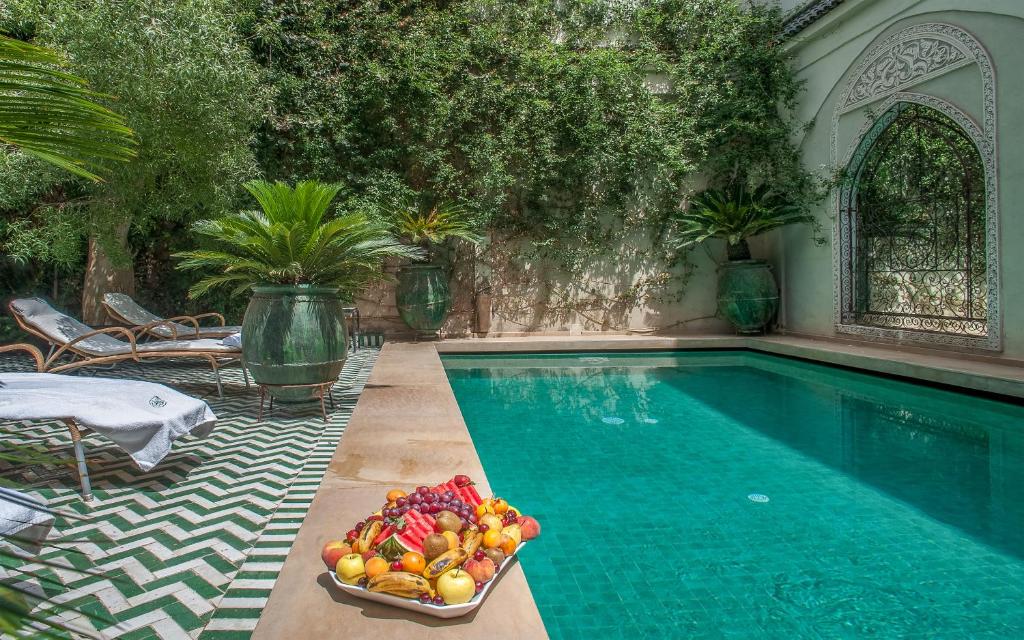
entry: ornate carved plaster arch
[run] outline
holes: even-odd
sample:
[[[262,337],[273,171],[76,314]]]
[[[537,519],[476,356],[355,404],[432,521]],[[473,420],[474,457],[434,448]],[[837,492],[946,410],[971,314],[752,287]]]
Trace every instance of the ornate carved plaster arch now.
[[[934,108],[950,117],[971,136],[980,153],[985,171],[986,197],[986,258],[988,294],[988,334],[980,337],[869,327],[851,323],[847,307],[852,298],[851,256],[845,240],[853,230],[850,221],[843,214],[853,193],[849,186],[836,189],[833,206],[835,221],[833,233],[834,319],[836,332],[892,340],[998,351],[1002,345],[999,258],[999,224],[995,86],[994,68],[987,52],[973,36],[959,27],[943,23],[922,23],[904,29],[869,49],[855,69],[835,105],[831,135],[831,160],[834,167],[854,167],[857,153],[864,153],[884,128],[885,122],[869,121],[862,128],[840,162],[838,139],[839,121],[844,114],[881,100],[878,111],[885,115],[896,102],[913,102]],[[982,78],[982,123],[977,123],[955,106],[938,98],[905,90],[924,81],[972,64],[977,65]]]

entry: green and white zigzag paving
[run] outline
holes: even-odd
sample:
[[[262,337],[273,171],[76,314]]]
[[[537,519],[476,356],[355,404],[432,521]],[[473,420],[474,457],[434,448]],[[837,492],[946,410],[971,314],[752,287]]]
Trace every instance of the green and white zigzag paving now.
[[[44,585],[35,584],[49,597],[36,611],[88,631],[116,638],[248,638],[252,631],[379,351],[363,348],[350,356],[334,393],[335,407],[324,425],[317,406],[277,407],[257,424],[258,397],[255,390],[246,391],[238,369],[224,370],[225,398],[217,399],[209,370],[195,363],[127,364],[108,371],[87,371],[83,374],[144,379],[167,384],[208,401],[220,420],[211,435],[204,439],[187,437],[178,441],[166,459],[150,473],[141,473],[121,451],[100,436],[89,435],[85,440],[96,501],[89,507],[79,498],[77,476],[67,467],[0,465],[3,478],[26,483],[57,510],[80,515],[82,519],[59,518],[50,539],[75,540],[70,549],[46,546],[39,557],[65,565],[67,569],[48,569],[32,562],[18,566],[6,559],[2,563],[14,581],[21,570],[36,569],[51,579]],[[28,422],[0,424],[2,441],[31,445],[69,459],[72,455],[67,431],[61,423]],[[2,359],[0,370],[22,369],[22,361]],[[75,612],[56,610],[53,603],[70,606]]]

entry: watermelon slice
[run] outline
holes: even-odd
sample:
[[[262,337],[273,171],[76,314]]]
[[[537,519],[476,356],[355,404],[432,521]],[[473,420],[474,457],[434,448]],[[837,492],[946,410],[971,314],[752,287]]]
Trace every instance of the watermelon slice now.
[[[483,501],[471,484],[459,487],[455,482],[454,479],[448,481],[433,488],[432,491],[438,493],[442,493],[450,491],[464,502],[474,507],[478,506]]]
[[[372,544],[373,548],[380,544],[391,535],[395,532],[396,528],[395,525],[386,525],[382,530],[378,536],[373,540]]]
[[[405,514],[394,524],[386,526],[374,542],[375,549],[389,560],[396,560],[409,551],[423,552],[423,541],[426,537],[434,532],[434,519],[429,515],[411,510]]]
[[[376,546],[376,550],[388,560],[392,561],[400,559],[406,553],[412,551],[423,553],[422,541],[418,541],[412,534],[408,534],[401,532],[395,532]]]

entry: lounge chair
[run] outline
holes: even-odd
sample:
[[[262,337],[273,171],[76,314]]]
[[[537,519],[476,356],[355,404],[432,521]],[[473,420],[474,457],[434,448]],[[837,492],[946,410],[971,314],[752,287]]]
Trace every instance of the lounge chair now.
[[[128,454],[142,471],[149,471],[167,455],[174,440],[189,433],[203,438],[210,433],[217,419],[206,403],[159,384],[132,380],[56,375],[44,372],[46,359],[38,349],[26,344],[0,346],[0,352],[19,350],[28,351],[36,361],[37,373],[0,373],[0,420],[60,420],[67,426],[74,448],[83,497],[87,502],[93,499],[81,434],[93,431],[106,437]]]
[[[122,293],[106,293],[102,304],[112,319],[119,323],[130,325],[133,329],[146,327],[139,335],[148,335],[158,339],[223,338],[241,331],[241,326],[225,326],[224,316],[218,313],[205,313],[192,316],[184,315],[166,319],[152,313],[140,305],[129,295]],[[220,324],[216,326],[200,326],[199,321],[205,318],[216,318]],[[190,326],[180,323],[187,322]]]
[[[44,359],[42,371],[53,373],[102,364],[114,364],[128,360],[183,358],[200,358],[206,360],[214,371],[219,396],[223,397],[219,368],[237,361],[241,364],[247,389],[249,385],[240,347],[227,346],[214,339],[168,340],[138,343],[135,334],[126,328],[114,327],[94,329],[56,310],[39,297],[11,300],[9,309],[19,326],[28,333],[44,340],[51,345],[50,354]],[[73,361],[62,363],[58,360],[67,353],[76,357]],[[152,328],[154,323],[136,328],[140,334]]]

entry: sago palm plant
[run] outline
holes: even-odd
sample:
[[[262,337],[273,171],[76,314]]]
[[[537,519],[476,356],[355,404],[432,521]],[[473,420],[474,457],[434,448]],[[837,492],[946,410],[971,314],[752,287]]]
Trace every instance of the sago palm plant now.
[[[29,154],[91,180],[101,179],[94,169],[104,160],[124,161],[134,156],[135,139],[132,130],[126,126],[122,117],[95,101],[102,96],[90,90],[84,80],[61,70],[61,60],[51,50],[0,35],[0,142],[17,147]]]
[[[726,240],[728,260],[749,260],[751,256],[747,238],[790,224],[813,222],[813,217],[782,195],[774,192],[765,184],[749,192],[742,186],[726,191],[710,189],[701,193],[692,200],[688,209],[675,215],[675,219],[679,225],[678,247],[689,247],[703,242],[711,238],[718,238]]]
[[[463,240],[477,245],[483,240],[475,230],[467,210],[460,205],[448,203],[426,207],[418,207],[414,205],[407,205],[399,209],[395,214],[395,224],[397,235],[411,244],[423,248],[428,258],[432,247],[439,245],[451,238]]]
[[[190,297],[198,297],[215,288],[228,286],[236,296],[257,284],[306,284],[339,287],[343,293],[350,296],[381,274],[384,259],[395,257],[418,259],[424,254],[420,249],[402,244],[392,235],[387,225],[369,220],[363,213],[352,213],[330,218],[328,214],[333,200],[341,189],[341,185],[306,181],[299,182],[294,188],[282,182],[253,181],[243,185],[261,205],[261,211],[246,211],[212,220],[200,221],[193,226],[197,233],[213,240],[220,248],[191,250],[174,254],[182,260],[178,268],[219,272],[203,278],[190,289]]]

